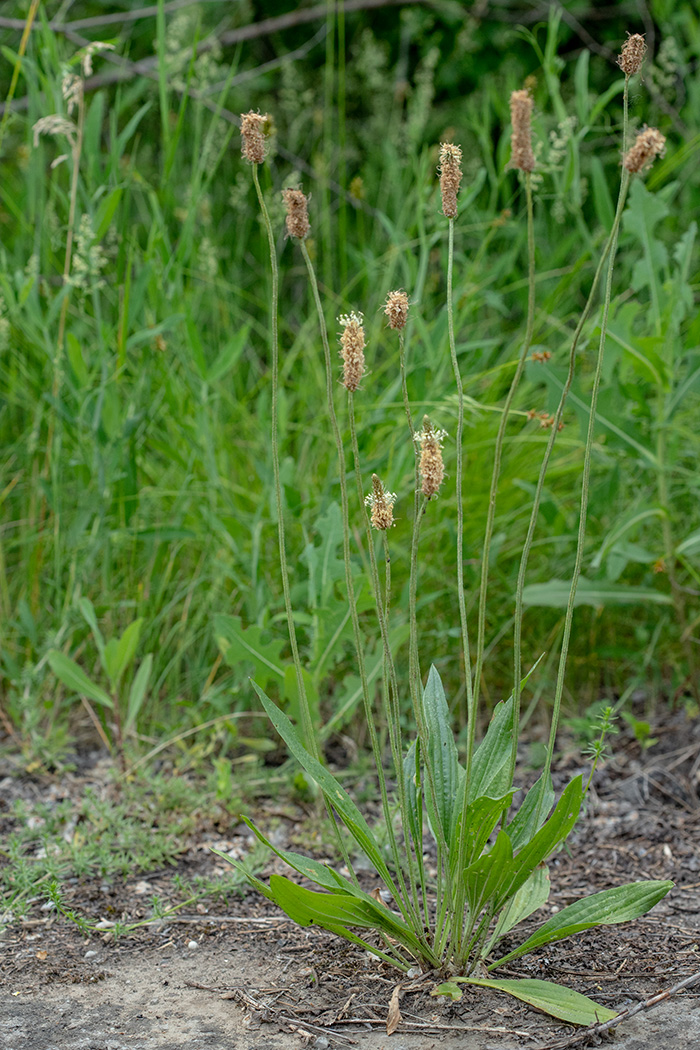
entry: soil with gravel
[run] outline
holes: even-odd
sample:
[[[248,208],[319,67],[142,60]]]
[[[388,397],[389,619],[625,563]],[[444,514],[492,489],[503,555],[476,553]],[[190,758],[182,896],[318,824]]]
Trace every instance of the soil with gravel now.
[[[110,922],[149,918],[152,896],[175,903],[180,898],[174,876],[223,875],[224,864],[209,846],[242,855],[250,846],[248,829],[235,823],[230,829],[207,827],[183,852],[176,867],[108,884],[98,879],[76,879],[66,894],[66,905],[103,928],[85,936],[73,922],[35,904],[24,919],[11,922],[0,935],[0,1049],[9,1050],[290,1050],[305,1046],[397,1050],[477,1050],[597,1045],[603,1037],[620,1050],[672,1050],[700,1047],[700,981],[645,1008],[602,1037],[559,1023],[501,993],[468,987],[459,1003],[429,995],[436,981],[428,974],[409,981],[357,948],[316,928],[300,929],[256,894],[244,892],[226,901],[209,897],[115,940]],[[653,732],[660,741],[646,753],[630,738],[597,776],[586,813],[563,851],[550,862],[552,893],[546,908],[561,907],[586,894],[637,879],[673,879],[676,887],[649,915],[633,923],[596,930],[538,950],[498,971],[498,976],[533,977],[560,982],[615,1010],[632,1009],[700,972],[700,722],[678,714]],[[299,839],[315,840],[307,814],[284,806],[279,818],[277,841],[299,848]],[[13,792],[33,792],[39,782],[26,776],[11,778]],[[393,1035],[386,1035],[392,994],[402,1017]],[[558,773],[560,785],[577,770],[564,760]],[[541,911],[518,930],[537,927],[544,919]],[[262,876],[284,868],[272,857]]]

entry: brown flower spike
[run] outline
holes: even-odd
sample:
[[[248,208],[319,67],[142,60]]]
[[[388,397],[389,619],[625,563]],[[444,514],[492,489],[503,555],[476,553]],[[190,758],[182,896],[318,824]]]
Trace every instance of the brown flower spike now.
[[[440,147],[439,164],[439,171],[443,213],[448,218],[457,218],[457,198],[462,178],[461,162],[462,152],[459,146],[448,143],[442,143]]]
[[[640,71],[646,51],[646,43],[643,35],[637,34],[629,35],[623,46],[620,55],[618,58],[617,63],[626,76],[632,76]]]
[[[407,321],[409,306],[409,301],[406,292],[399,290],[388,293],[384,311],[391,329],[400,330],[404,328]]]
[[[386,491],[379,477],[373,473],[372,478],[372,492],[365,499],[365,503],[371,510],[371,523],[374,528],[384,532],[393,525],[393,507],[397,494]]]
[[[269,119],[267,115],[262,115],[251,111],[246,114],[241,114],[242,156],[251,163],[259,164],[264,162],[266,141],[265,127]]]
[[[301,240],[307,237],[310,231],[310,225],[308,217],[308,200],[302,191],[297,189],[284,189],[282,194],[286,212],[286,225],[289,236],[295,237]]]
[[[343,361],[343,383],[349,392],[355,392],[358,388],[364,373],[364,348],[366,344],[364,329],[362,325],[362,314],[353,312],[348,315],[339,317],[339,322],[343,328],[340,339],[341,349],[340,353]]]
[[[531,140],[531,120],[533,105],[533,98],[526,89],[512,92],[510,100],[510,108],[512,128],[511,151],[511,166],[525,172],[532,172],[535,168],[535,160]]]
[[[650,166],[655,157],[663,153],[666,139],[656,128],[644,128],[642,132],[638,134],[634,144],[624,157],[623,164],[626,170],[631,174],[640,173]]]
[[[416,434],[416,440],[421,447],[419,469],[422,482],[422,494],[429,499],[437,494],[444,479],[445,474],[442,454],[442,442],[447,435],[445,431],[435,429],[428,416],[424,416],[422,432]]]

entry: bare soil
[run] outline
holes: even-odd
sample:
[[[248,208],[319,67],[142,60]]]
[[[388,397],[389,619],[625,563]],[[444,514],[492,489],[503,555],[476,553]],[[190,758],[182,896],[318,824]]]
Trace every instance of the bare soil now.
[[[299,929],[255,894],[244,893],[224,901],[211,897],[115,941],[110,928],[84,936],[75,924],[35,904],[27,918],[9,925],[0,937],[0,1049],[7,1050],[291,1050],[304,1046],[399,1050],[481,1050],[592,1044],[601,1040],[554,1021],[507,996],[483,989],[468,989],[458,1003],[430,996],[435,978],[402,979],[362,951],[316,928]],[[700,972],[700,724],[679,714],[654,732],[660,742],[646,754],[630,739],[599,774],[585,814],[565,850],[551,861],[552,893],[547,908],[561,907],[586,894],[636,879],[671,878],[676,888],[645,918],[622,926],[602,928],[539,950],[499,971],[497,976],[528,976],[565,983],[613,1009],[627,1009]],[[208,826],[184,849],[176,868],[110,883],[88,878],[74,881],[66,903],[92,921],[148,918],[152,894],[174,903],[180,898],[173,877],[223,873],[223,863],[208,847],[244,852],[249,846],[246,826],[235,824],[228,829]],[[700,1047],[700,982],[623,1022],[611,1037],[619,1050],[672,1050]],[[306,814],[286,806],[278,813],[278,841],[313,845],[317,838]],[[401,1021],[391,1037],[386,1030],[390,1000],[398,983]],[[37,780],[12,778],[16,791],[36,790]],[[559,773],[562,783],[577,770],[564,760]],[[283,869],[273,857],[264,874]],[[541,912],[528,921],[532,929],[544,920]],[[272,817],[264,812],[258,818],[263,827]]]

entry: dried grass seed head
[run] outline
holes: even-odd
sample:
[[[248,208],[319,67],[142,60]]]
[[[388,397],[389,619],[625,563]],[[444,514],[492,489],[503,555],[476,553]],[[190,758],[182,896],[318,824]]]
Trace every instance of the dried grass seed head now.
[[[407,293],[401,289],[388,293],[384,311],[391,329],[400,330],[404,328],[407,322],[409,307],[409,301]]]
[[[637,136],[634,144],[624,157],[623,164],[626,170],[631,174],[640,173],[650,166],[656,156],[663,154],[666,140],[664,136],[655,128],[644,128]]]
[[[341,349],[340,353],[343,363],[343,383],[349,392],[355,392],[358,388],[364,373],[365,360],[364,356],[365,336],[363,325],[363,314],[352,311],[349,315],[340,316],[338,320],[343,329],[340,338]]]
[[[259,164],[264,161],[266,149],[266,126],[269,119],[267,115],[263,115],[251,111],[241,116],[242,156],[251,163]]]
[[[396,494],[386,491],[379,477],[373,473],[372,478],[372,492],[365,497],[365,503],[370,509],[371,524],[376,530],[385,531],[393,525],[393,506],[396,500]]]
[[[510,99],[510,108],[512,128],[511,151],[511,159],[510,166],[525,172],[532,172],[535,168],[535,159],[532,147],[531,122],[533,103],[532,97],[526,89],[512,92]]]
[[[618,58],[617,63],[626,76],[631,76],[639,72],[647,49],[644,36],[640,34],[628,34],[628,37],[622,47],[621,53]]]
[[[429,499],[437,494],[445,476],[442,452],[442,442],[447,435],[445,431],[434,428],[432,423],[428,416],[424,416],[422,431],[416,434],[416,439],[421,449],[419,468],[422,484],[422,494]]]
[[[440,147],[439,162],[439,173],[443,213],[448,218],[457,218],[457,198],[462,178],[461,162],[462,152],[459,146],[449,143],[442,143]]]
[[[282,194],[286,212],[286,225],[289,236],[303,239],[307,237],[310,231],[310,225],[308,215],[308,199],[300,189],[284,189]]]

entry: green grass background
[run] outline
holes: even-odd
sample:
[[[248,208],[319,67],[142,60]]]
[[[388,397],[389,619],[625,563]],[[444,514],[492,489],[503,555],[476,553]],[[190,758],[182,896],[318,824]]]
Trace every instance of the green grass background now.
[[[328,439],[321,344],[300,254],[284,236],[280,189],[298,184],[311,196],[311,241],[331,333],[338,315],[353,309],[365,314],[368,372],[356,402],[365,477],[375,470],[398,496],[391,540],[395,639],[405,657],[413,456],[402,409],[397,345],[381,311],[387,291],[403,286],[414,304],[407,336],[408,384],[413,410],[455,434],[456,418],[445,309],[446,232],[436,179],[437,146],[445,138],[463,145],[465,174],[456,233],[455,285],[457,349],[467,394],[465,568],[472,622],[498,412],[523,342],[527,294],[524,193],[516,173],[509,171],[509,93],[527,82],[535,97],[537,294],[534,350],[551,352],[549,362],[529,362],[507,435],[492,560],[483,692],[487,708],[509,689],[513,590],[546,431],[525,413],[554,410],[570,341],[612,216],[620,169],[622,77],[614,61],[627,31],[646,32],[650,55],[630,95],[632,126],[657,125],[668,138],[666,157],[633,186],[623,224],[595,446],[588,541],[567,682],[567,706],[572,717],[602,696],[682,699],[693,694],[699,615],[698,435],[700,323],[696,312],[700,21],[694,5],[663,0],[590,9],[586,3],[414,4],[318,13],[306,21],[245,35],[244,28],[312,5],[236,3],[162,4],[157,14],[103,24],[104,15],[137,13],[138,2],[40,3],[0,144],[0,506],[0,704],[7,743],[31,761],[55,763],[99,739],[76,695],[56,681],[46,654],[61,649],[105,687],[98,649],[79,602],[89,598],[106,640],[142,619],[138,650],[124,680],[128,689],[145,654],[154,655],[151,678],[130,745],[134,757],[204,723],[215,723],[180,742],[186,758],[257,753],[269,748],[269,729],[256,710],[249,674],[294,708],[277,552],[270,446],[269,266],[249,169],[241,160],[237,115],[252,108],[271,115],[274,143],[261,177],[277,233],[282,276],[280,410],[289,561],[303,655],[329,744],[345,731],[362,743],[358,688],[342,577],[337,464]],[[563,612],[557,585],[573,566],[586,408],[599,310],[584,332],[577,377],[550,472],[530,568],[523,662],[547,653],[531,684],[535,718],[546,715]],[[422,662],[438,665],[460,725],[464,704],[455,583],[454,479],[449,477],[423,528],[419,607]],[[86,40],[113,43],[112,57],[97,54],[87,87],[71,281],[62,286],[72,165],[65,135],[32,137],[37,119],[67,112],[60,85]],[[0,94],[7,97],[29,3],[2,4]],[[365,586],[368,665],[378,674],[382,658]],[[68,295],[65,345],[57,354],[60,312]],[[454,450],[446,442],[447,471],[454,472]],[[355,549],[358,586],[365,564]]]

